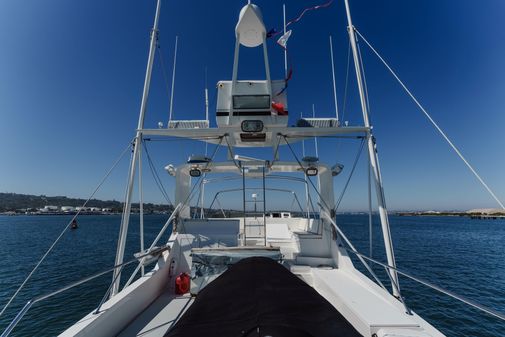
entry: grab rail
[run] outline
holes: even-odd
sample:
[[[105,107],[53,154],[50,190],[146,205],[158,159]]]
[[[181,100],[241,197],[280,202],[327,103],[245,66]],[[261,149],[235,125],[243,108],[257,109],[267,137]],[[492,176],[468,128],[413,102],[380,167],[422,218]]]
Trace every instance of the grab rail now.
[[[346,251],[354,253],[355,255],[364,259],[368,261],[384,267],[389,277],[390,270],[394,270],[399,274],[439,292],[449,296],[455,299],[473,307],[479,310],[502,320],[505,321],[505,314],[499,312],[495,310],[478,303],[463,296],[456,294],[453,292],[438,286],[432,283],[417,277],[411,275],[397,268],[381,262],[362,254],[355,250],[350,248],[344,248]]]
[[[7,337],[12,331],[32,306],[36,303],[68,290],[97,278],[115,270],[115,269],[124,267],[148,256],[159,256],[163,251],[170,250],[170,246],[166,245],[165,246],[151,250],[142,255],[138,256],[131,260],[118,265],[80,280],[72,283],[66,286],[52,292],[35,297],[29,300],[25,305],[19,312],[7,327],[2,333],[0,337]],[[100,306],[103,305],[101,301]]]

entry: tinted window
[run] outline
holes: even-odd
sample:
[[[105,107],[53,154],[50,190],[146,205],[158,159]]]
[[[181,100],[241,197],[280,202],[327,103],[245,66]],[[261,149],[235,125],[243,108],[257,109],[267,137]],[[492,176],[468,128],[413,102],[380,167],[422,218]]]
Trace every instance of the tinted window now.
[[[233,98],[233,109],[270,109],[270,95],[234,95]]]

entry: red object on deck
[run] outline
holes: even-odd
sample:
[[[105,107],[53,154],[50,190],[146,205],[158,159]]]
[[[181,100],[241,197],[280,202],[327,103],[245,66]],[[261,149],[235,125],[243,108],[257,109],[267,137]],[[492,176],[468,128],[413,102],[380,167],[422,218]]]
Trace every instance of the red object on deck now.
[[[287,115],[287,113],[284,109],[284,105],[281,103],[272,102],[272,108],[276,111],[278,115]]]
[[[178,294],[184,294],[190,291],[190,276],[186,273],[182,273],[176,278],[175,283],[175,293]]]

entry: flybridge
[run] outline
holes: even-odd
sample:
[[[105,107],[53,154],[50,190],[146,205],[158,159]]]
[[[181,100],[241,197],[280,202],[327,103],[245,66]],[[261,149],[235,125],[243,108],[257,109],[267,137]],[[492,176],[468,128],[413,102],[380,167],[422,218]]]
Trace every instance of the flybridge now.
[[[232,77],[232,81],[220,81],[217,86],[218,90],[217,110],[216,114],[218,127],[225,126],[242,125],[243,132],[261,132],[264,126],[286,126],[288,121],[287,99],[285,90],[286,80],[271,81],[266,40],[267,34],[260,9],[255,4],[248,4],[242,8],[235,30],[236,39]],[[240,46],[254,48],[262,46],[263,50],[264,62],[266,79],[258,81],[241,81],[237,79],[239,62]],[[260,141],[266,137],[258,136],[241,137],[241,141]],[[256,123],[247,123],[250,118],[256,119]]]
[[[235,147],[275,147],[286,143],[280,141],[283,137],[290,138],[290,142],[299,141],[309,137],[353,133],[366,134],[369,129],[361,127],[339,127],[338,118],[316,118],[304,119],[298,122],[296,127],[288,127],[287,79],[272,80],[270,76],[269,60],[267,50],[267,33],[260,10],[255,4],[247,4],[241,10],[235,30],[236,37],[233,68],[231,80],[224,80],[217,83],[217,99],[216,116],[217,128],[209,128],[209,121],[191,120],[170,121],[167,129],[139,130],[145,135],[153,135],[189,138],[218,144],[222,138],[226,136],[228,145]],[[240,47],[263,49],[265,80],[238,80]]]

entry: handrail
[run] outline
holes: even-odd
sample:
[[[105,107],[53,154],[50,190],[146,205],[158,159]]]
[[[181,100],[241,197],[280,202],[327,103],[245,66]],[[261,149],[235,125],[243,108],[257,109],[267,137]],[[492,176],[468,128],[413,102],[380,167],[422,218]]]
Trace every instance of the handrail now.
[[[425,280],[411,275],[397,268],[381,262],[362,254],[355,250],[350,248],[344,248],[346,251],[354,253],[357,256],[383,267],[387,270],[394,270],[399,274],[408,278],[414,281],[446,295],[475,308],[490,315],[505,321],[505,314],[499,312],[495,310],[483,305],[476,302],[465,297],[457,294],[449,290],[445,289]]]
[[[12,331],[32,306],[36,303],[46,299],[70,289],[90,281],[106,274],[113,271],[118,268],[122,268],[130,264],[146,257],[150,255],[159,255],[163,252],[170,249],[170,246],[166,245],[166,246],[154,249],[129,261],[125,262],[103,271],[82,279],[74,282],[57,290],[35,297],[29,300],[25,305],[18,313],[15,317],[7,327],[2,333],[0,337],[7,337]]]

